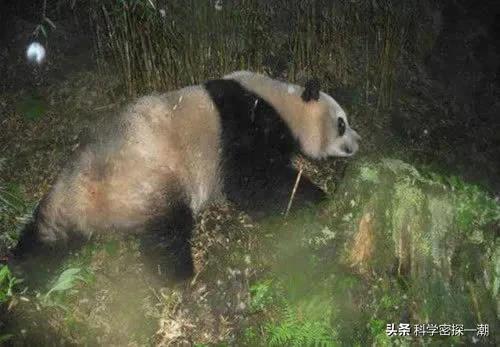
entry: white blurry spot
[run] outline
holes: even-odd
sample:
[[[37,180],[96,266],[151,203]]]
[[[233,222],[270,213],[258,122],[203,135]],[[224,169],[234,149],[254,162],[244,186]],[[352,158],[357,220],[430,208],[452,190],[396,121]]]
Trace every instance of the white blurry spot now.
[[[227,269],[230,276],[234,277],[241,274],[241,270],[237,269],[233,269],[228,267]]]
[[[353,214],[351,213],[349,213],[347,214],[342,217],[342,221],[347,222],[351,221],[353,216]]]
[[[295,90],[294,86],[290,86],[292,85],[288,86],[288,94],[292,94],[296,91]]]
[[[203,285],[196,290],[197,294],[201,295],[202,294],[206,291],[206,285]]]
[[[223,6],[223,0],[216,0],[215,3],[215,10],[220,11],[222,10]]]
[[[182,101],[182,97],[183,99],[182,94],[179,98],[177,103],[173,106],[173,110],[176,110],[179,106],[179,105]]]
[[[321,233],[323,236],[325,240],[331,240],[335,238],[336,237],[336,233],[325,226],[321,231]]]
[[[159,12],[161,17],[164,18],[166,17],[166,13],[165,9],[160,9]]]
[[[28,47],[26,53],[26,54],[28,61],[32,62],[36,62],[37,64],[41,64],[45,58],[46,52],[45,48],[39,43],[37,42],[32,42]]]
[[[425,128],[423,132],[425,136],[426,135],[428,134],[428,130],[426,129]]]

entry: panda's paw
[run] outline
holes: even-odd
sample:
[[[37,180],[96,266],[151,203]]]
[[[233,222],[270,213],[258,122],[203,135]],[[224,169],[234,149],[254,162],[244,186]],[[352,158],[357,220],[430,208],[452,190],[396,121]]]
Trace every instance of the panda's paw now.
[[[174,263],[173,274],[175,279],[179,281],[185,281],[189,280],[193,277],[194,273],[194,266],[191,252],[190,250],[177,255],[177,258]]]

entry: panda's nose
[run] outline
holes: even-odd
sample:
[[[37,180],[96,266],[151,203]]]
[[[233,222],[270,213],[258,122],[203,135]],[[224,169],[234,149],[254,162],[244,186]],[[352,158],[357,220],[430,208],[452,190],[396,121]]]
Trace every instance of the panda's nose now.
[[[341,148],[344,153],[348,155],[352,154],[353,151],[351,147],[347,145],[343,145]]]

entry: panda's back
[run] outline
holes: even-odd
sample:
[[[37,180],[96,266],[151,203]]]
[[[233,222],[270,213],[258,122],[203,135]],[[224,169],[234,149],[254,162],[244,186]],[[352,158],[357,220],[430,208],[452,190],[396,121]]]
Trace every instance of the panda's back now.
[[[42,215],[46,211],[61,211],[64,221],[58,220],[58,225],[70,226],[83,233],[106,231],[110,229],[129,231],[137,228],[164,211],[174,200],[183,199],[196,211],[219,191],[218,172],[219,166],[220,128],[218,114],[210,98],[201,86],[194,86],[165,94],[142,97],[130,106],[101,133],[95,141],[84,147],[75,162],[65,169],[41,208]],[[49,216],[48,220],[56,220],[58,216]],[[54,224],[47,228],[58,228]]]

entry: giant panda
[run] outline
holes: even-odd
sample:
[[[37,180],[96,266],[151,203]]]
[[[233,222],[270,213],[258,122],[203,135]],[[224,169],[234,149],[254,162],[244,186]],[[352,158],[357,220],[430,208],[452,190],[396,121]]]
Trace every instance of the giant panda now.
[[[210,201],[223,196],[251,215],[260,216],[284,211],[298,174],[291,164],[292,155],[300,151],[312,160],[334,156],[349,157],[356,153],[360,137],[349,125],[345,112],[333,98],[321,91],[317,80],[311,80],[302,87],[248,71],[238,71],[218,79],[159,95],[144,96],[131,105],[119,116],[98,132],[94,140],[81,146],[76,157],[63,169],[50,191],[39,203],[32,222],[26,229],[13,253],[17,259],[36,253],[59,257],[70,244],[79,244],[95,234],[104,233],[138,234],[142,242],[143,252],[159,261],[174,253],[173,274],[179,278],[189,278],[193,273],[190,239],[197,213]],[[301,177],[294,199],[298,205],[320,202],[326,194],[306,177]]]

